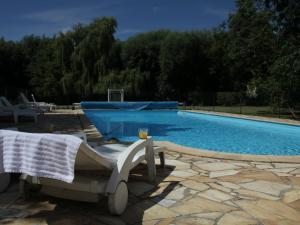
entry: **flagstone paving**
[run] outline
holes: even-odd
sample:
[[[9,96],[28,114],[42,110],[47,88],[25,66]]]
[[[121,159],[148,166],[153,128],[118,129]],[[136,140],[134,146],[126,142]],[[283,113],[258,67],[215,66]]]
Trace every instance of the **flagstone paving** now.
[[[157,180],[155,184],[149,184],[146,180],[146,167],[142,165],[138,166],[132,173],[129,180],[129,204],[123,216],[110,216],[107,209],[107,202],[105,198],[98,203],[87,203],[58,199],[40,194],[35,196],[30,201],[25,201],[19,196],[17,184],[18,180],[16,176],[7,192],[0,194],[0,224],[34,224],[38,225],[45,224],[92,224],[115,225],[134,224],[155,225],[174,224],[241,225],[257,225],[261,224],[270,225],[280,224],[289,225],[300,225],[300,164],[263,162],[253,162],[207,158],[170,151],[166,151],[166,167],[161,169],[157,160]],[[72,111],[64,114],[45,115],[33,129],[29,123],[23,123],[19,126],[20,130],[29,131],[47,131],[47,126],[52,123],[61,130],[69,131],[72,125],[72,132],[84,128],[76,113]],[[91,127],[88,131],[90,140],[97,140],[97,135]]]

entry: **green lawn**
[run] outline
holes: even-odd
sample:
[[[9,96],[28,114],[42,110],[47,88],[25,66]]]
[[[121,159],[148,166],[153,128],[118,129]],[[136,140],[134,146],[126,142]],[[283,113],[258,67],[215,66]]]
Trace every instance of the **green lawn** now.
[[[274,113],[272,109],[272,107],[266,106],[241,106],[243,107],[235,106],[181,106],[180,109],[185,110],[200,110],[209,111],[222,112],[238,114],[253,115],[263,116],[280,118],[293,119],[292,115],[289,111],[285,109],[281,109],[280,113],[276,112]],[[296,114],[300,116],[300,111],[299,110]]]

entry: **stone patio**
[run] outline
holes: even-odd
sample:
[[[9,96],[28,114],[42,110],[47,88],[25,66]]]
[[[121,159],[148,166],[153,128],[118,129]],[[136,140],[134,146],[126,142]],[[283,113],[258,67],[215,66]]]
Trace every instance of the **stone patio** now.
[[[153,225],[174,224],[204,224],[210,225],[261,224],[272,225],[279,224],[283,225],[300,224],[300,164],[294,163],[282,163],[228,160],[203,157],[171,151],[166,151],[166,168],[160,168],[157,160],[157,184],[146,183],[145,166],[141,165],[132,172],[128,185],[130,194],[128,206],[124,214],[119,217],[110,216],[107,209],[106,199],[96,204],[92,203],[85,203],[58,199],[43,195],[37,195],[29,201],[25,201],[18,195],[17,176],[7,192],[0,194],[0,224],[102,224],[106,225],[137,224]],[[20,130],[36,132],[48,130],[50,124],[54,124],[54,129],[69,132],[83,130],[88,133],[89,140],[99,141],[99,134],[78,111],[58,111],[54,114],[47,114],[39,120],[38,124],[24,122],[19,125]],[[1,123],[1,127],[6,127],[10,125]]]

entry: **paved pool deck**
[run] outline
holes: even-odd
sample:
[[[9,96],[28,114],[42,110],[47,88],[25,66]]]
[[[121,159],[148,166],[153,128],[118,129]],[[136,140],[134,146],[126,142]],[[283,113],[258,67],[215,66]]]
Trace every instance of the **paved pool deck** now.
[[[184,151],[179,147],[169,146],[166,152],[166,168],[160,168],[157,161],[157,180],[155,184],[146,183],[145,165],[141,165],[132,172],[128,183],[130,196],[127,209],[123,215],[118,217],[110,216],[107,209],[106,199],[96,204],[92,203],[85,203],[54,198],[40,194],[27,201],[23,200],[18,193],[17,176],[7,192],[0,194],[0,224],[101,224],[108,225],[139,224],[150,225],[181,224],[236,225],[234,224],[296,225],[300,224],[300,163],[246,160],[235,158],[217,158],[213,155],[205,157],[192,152]],[[40,132],[47,132],[51,124],[55,125],[53,129],[68,132],[85,131],[90,141],[101,143],[101,136],[79,110],[58,110],[54,113],[48,113],[39,119],[38,123],[22,122],[18,127],[21,131]],[[5,124],[1,122],[0,127],[7,127],[14,124]]]

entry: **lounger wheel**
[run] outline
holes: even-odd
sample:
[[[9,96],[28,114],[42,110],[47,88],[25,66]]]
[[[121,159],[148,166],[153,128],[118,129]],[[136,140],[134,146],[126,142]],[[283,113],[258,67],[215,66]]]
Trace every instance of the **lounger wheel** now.
[[[41,189],[41,185],[37,184],[32,184],[25,180],[21,179],[20,180],[20,188],[19,186],[20,193],[25,200],[28,200],[36,194],[40,192]]]
[[[10,183],[11,177],[9,173],[0,173],[0,193],[4,192],[8,187]]]
[[[120,215],[125,211],[128,199],[128,191],[127,184],[123,181],[118,184],[118,185],[115,193],[112,193],[108,195],[108,207],[111,214],[116,215]]]
[[[165,168],[165,157],[164,152],[160,152],[158,153],[160,160],[160,164],[161,168]]]

